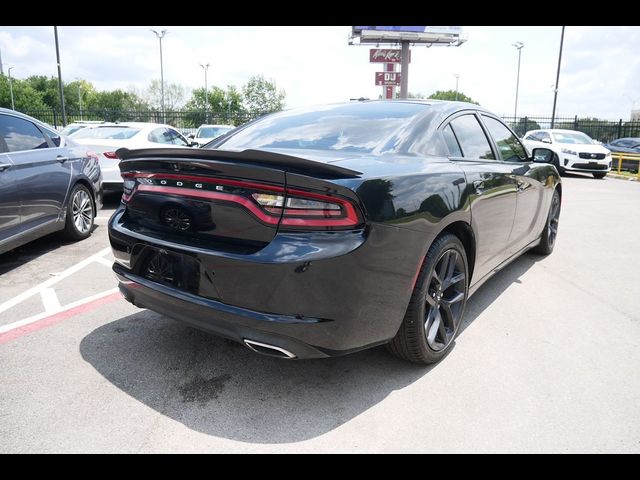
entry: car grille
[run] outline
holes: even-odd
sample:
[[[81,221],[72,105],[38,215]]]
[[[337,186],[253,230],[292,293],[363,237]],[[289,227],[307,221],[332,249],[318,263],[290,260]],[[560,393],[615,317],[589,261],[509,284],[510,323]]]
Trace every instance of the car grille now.
[[[592,170],[606,170],[608,169],[608,165],[597,164],[595,163],[590,164],[586,163],[574,163],[571,168],[580,168]]]
[[[580,152],[578,157],[585,159],[591,159],[600,160],[605,158],[605,154],[601,153],[596,153]]]

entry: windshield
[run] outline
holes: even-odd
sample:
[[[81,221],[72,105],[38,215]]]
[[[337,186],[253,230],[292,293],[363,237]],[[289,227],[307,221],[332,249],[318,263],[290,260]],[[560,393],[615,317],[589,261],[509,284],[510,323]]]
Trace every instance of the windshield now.
[[[85,128],[85,125],[70,125],[66,127],[60,132],[60,133],[67,136],[71,135],[76,132],[77,132],[82,129]]]
[[[233,129],[233,127],[202,127],[197,130],[196,138],[214,138],[219,136]]]
[[[554,132],[553,136],[556,142],[566,144],[594,144],[593,140],[586,135],[582,133],[578,132]]]
[[[76,133],[73,138],[78,139],[88,138],[103,139],[128,139],[132,137],[141,130],[140,129],[122,126],[104,126],[106,127],[86,128]]]
[[[428,106],[424,104],[374,102],[367,104],[332,105],[321,107],[299,108],[270,115],[242,129],[215,147],[230,150],[258,149],[265,148],[324,150],[370,153],[381,149],[387,151],[395,149],[406,137],[416,116],[423,113]]]

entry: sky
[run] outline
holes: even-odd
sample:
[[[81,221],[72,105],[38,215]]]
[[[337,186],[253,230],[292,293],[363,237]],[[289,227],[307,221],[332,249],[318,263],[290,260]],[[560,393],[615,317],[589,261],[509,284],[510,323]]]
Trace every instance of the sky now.
[[[171,26],[110,27],[58,26],[63,81],[69,82],[78,77],[91,81],[97,89],[145,88],[151,80],[160,78],[159,41],[150,29],[169,30],[162,42],[165,82],[182,84],[190,89],[204,87],[204,70],[198,65],[209,63],[208,85],[241,87],[253,74],[261,74],[286,92],[286,107],[347,101],[351,98],[377,98],[383,88],[374,85],[375,72],[382,70],[380,64],[369,63],[368,45],[348,45],[350,26],[231,27]],[[561,27],[512,26],[462,26],[466,42],[459,47],[413,46],[409,73],[409,91],[428,95],[437,90],[455,90],[455,74],[459,74],[459,90],[496,114],[514,115],[518,52],[512,43],[523,42],[517,115],[551,116]],[[591,116],[609,119],[628,119],[632,108],[640,109],[640,27],[590,27],[567,26],[565,32],[558,96],[557,116]],[[31,75],[57,75],[53,27],[0,27],[0,50],[5,72],[12,65],[12,77],[25,78]]]

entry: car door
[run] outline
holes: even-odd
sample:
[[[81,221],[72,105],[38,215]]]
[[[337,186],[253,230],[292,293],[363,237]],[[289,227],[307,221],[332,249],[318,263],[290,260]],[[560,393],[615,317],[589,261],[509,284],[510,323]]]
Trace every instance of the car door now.
[[[494,143],[501,160],[511,172],[515,179],[517,192],[516,212],[512,229],[508,242],[508,252],[510,256],[522,249],[538,236],[542,228],[542,223],[546,217],[540,213],[544,207],[545,193],[547,178],[542,176],[540,165],[532,162],[524,147],[513,132],[498,118],[482,113],[480,117]],[[539,142],[544,146],[549,144]]]
[[[20,209],[19,186],[15,180],[15,170],[11,161],[6,152],[7,147],[4,138],[0,135],[0,243],[19,232],[20,220]]]
[[[460,114],[450,119],[441,130],[451,153],[450,160],[454,162],[463,170],[466,177],[471,208],[472,227],[476,237],[476,258],[473,278],[478,281],[496,267],[506,258],[509,236],[513,225],[516,209],[516,183],[512,171],[512,167],[498,160],[493,147],[474,112]]]
[[[62,138],[53,139],[44,134],[42,130],[31,121],[12,115],[3,115],[0,119],[0,131],[6,143],[14,174],[13,180],[19,186],[20,198],[20,214],[21,230],[25,231],[58,220],[65,201],[71,177],[71,164],[67,149],[60,145]]]

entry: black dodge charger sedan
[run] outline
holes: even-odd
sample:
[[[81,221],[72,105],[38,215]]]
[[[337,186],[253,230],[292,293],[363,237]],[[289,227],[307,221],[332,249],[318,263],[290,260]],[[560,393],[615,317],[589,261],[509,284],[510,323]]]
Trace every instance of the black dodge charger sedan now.
[[[530,158],[515,134],[499,118],[476,105],[458,102],[418,101],[370,101],[294,109],[265,116],[211,142],[200,150],[157,149],[119,150],[124,187],[122,203],[109,221],[109,235],[116,261],[113,267],[124,297],[137,306],[157,311],[206,331],[241,342],[257,352],[284,358],[314,358],[341,355],[385,343],[399,357],[418,363],[435,363],[448,352],[458,331],[468,297],[495,272],[529,248],[549,255],[556,239],[562,190],[550,149],[535,149]]]

